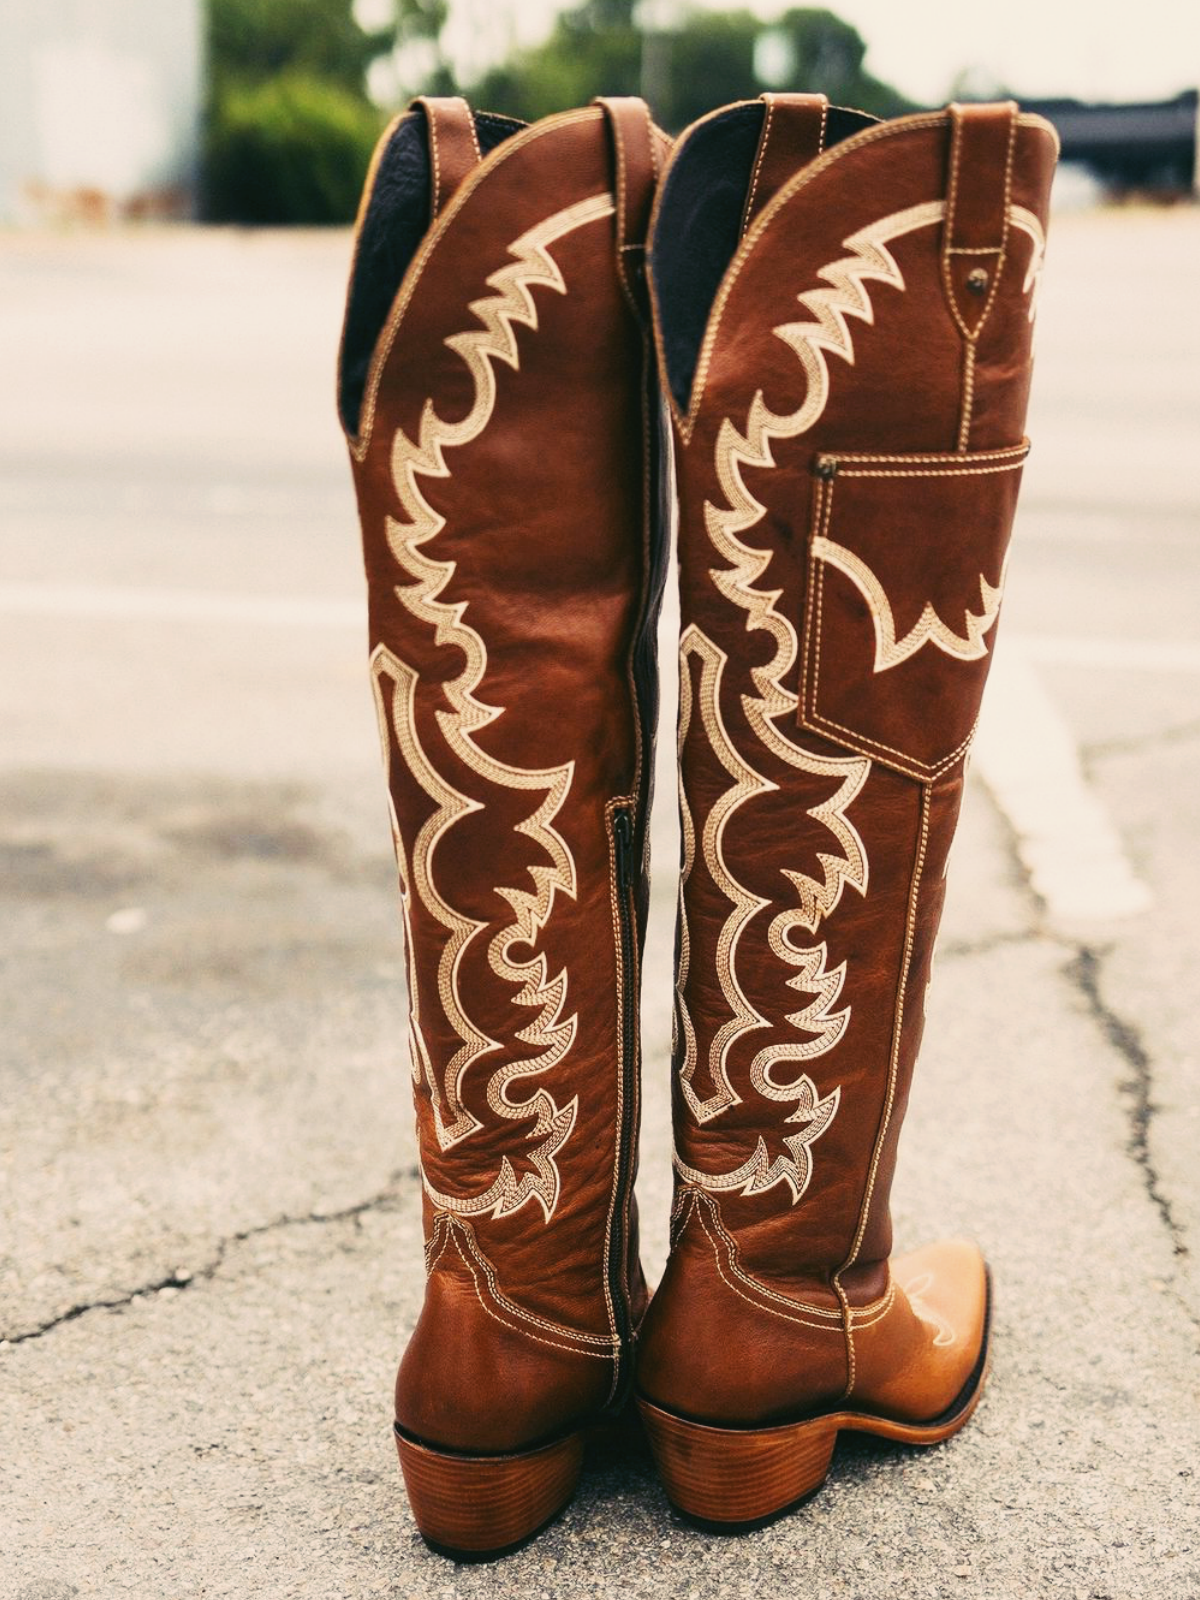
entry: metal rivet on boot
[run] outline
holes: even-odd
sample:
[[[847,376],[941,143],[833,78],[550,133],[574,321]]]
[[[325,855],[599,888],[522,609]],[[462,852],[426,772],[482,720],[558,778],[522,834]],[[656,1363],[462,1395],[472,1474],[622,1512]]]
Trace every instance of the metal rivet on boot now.
[[[814,460],[813,469],[815,475],[822,479],[827,480],[833,479],[836,475],[838,470],[838,463],[837,458],[829,456],[819,456]]]
[[[988,271],[982,267],[976,267],[969,272],[966,281],[966,286],[969,291],[977,296],[983,296],[988,290],[990,279]]]

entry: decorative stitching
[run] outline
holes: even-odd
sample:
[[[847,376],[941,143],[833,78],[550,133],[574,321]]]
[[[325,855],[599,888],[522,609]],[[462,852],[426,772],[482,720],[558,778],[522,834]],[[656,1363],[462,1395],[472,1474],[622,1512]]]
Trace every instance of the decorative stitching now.
[[[660,153],[658,147],[658,142],[655,136],[656,130],[648,103],[645,108],[648,131],[648,136],[653,175],[656,187],[660,172]]]
[[[881,759],[886,756],[894,758],[889,765],[923,783],[931,781],[941,776],[952,767],[972,743],[977,725],[977,720],[967,737],[947,756],[935,765],[925,765],[918,762],[909,754],[845,726],[831,718],[813,711],[806,711],[805,722],[810,724],[815,732],[830,731],[840,736],[835,742],[850,743],[852,747],[864,746],[878,754]]]
[[[961,415],[958,435],[958,449],[965,454],[968,448],[975,395],[976,356],[977,346],[974,337],[964,346],[963,365]]]
[[[789,1086],[775,1086],[761,1069],[754,1084],[764,1096],[777,1101],[795,1102],[797,1107],[786,1123],[805,1122],[803,1130],[783,1138],[790,1155],[771,1158],[764,1138],[760,1136],[751,1155],[738,1168],[714,1174],[689,1166],[676,1151],[674,1158],[675,1169],[685,1181],[715,1193],[737,1191],[745,1195],[763,1193],[782,1181],[791,1189],[794,1204],[800,1200],[811,1182],[812,1158],[808,1148],[829,1128],[840,1103],[840,1086],[822,1099],[812,1080],[804,1073]],[[812,1043],[811,1054],[819,1054],[829,1049],[840,1035],[840,1027],[832,1038],[819,1038]],[[780,1046],[778,1059],[793,1060],[805,1046]],[[835,976],[839,987],[845,972],[844,962]]]
[[[950,175],[946,203],[944,222],[944,236],[946,240],[953,237],[953,228],[957,205],[957,196],[962,142],[960,121],[948,112],[948,122],[951,145]],[[944,289],[952,316],[963,338],[970,343],[972,335],[963,318],[958,304],[949,262],[943,249],[941,257],[941,273]]]
[[[942,113],[932,116],[916,116],[872,127],[836,145],[803,168],[768,201],[742,239],[716,297],[702,344],[686,415],[681,417],[670,396],[684,444],[690,442],[707,379],[707,373],[725,305],[748,258],[787,202],[801,189],[834,162],[880,139],[945,125],[946,115]],[[676,146],[676,158],[683,143],[682,139]],[[933,202],[941,207],[943,202]]]
[[[727,1287],[740,1298],[757,1310],[773,1315],[794,1325],[799,1325],[820,1332],[838,1332],[837,1326],[815,1321],[807,1316],[799,1315],[747,1294],[740,1286],[727,1275],[717,1240],[710,1230],[703,1214],[693,1211],[698,1218],[700,1226],[709,1242],[718,1274]],[[761,1287],[738,1271],[737,1276],[751,1287],[761,1292]],[[737,1272],[736,1268],[729,1262],[730,1269]]]
[[[466,114],[466,120],[477,162],[481,162],[483,158],[474,117],[466,100],[462,98],[460,102],[463,106]]]
[[[911,878],[902,957],[896,992],[888,1081],[884,1107],[874,1147],[856,1232],[848,1257],[834,1275],[833,1282],[848,1314],[849,1309],[841,1283],[842,1275],[855,1263],[865,1232],[879,1164],[889,1128],[894,1101],[902,1042],[906,992],[915,940],[917,910],[929,835],[932,799],[931,789],[924,785],[921,790],[921,807],[919,840]],[[846,1328],[849,1369],[849,1381],[843,1398],[848,1398],[853,1389],[856,1374],[852,1321],[847,1314]]]
[[[752,175],[750,188],[744,208],[741,232],[745,233],[754,217],[754,202],[770,136],[774,112],[775,100],[774,95],[764,94],[762,98],[766,106],[764,122],[761,132],[756,159]]]
[[[910,454],[906,456],[876,456],[868,453],[850,454],[839,451],[835,454],[822,454],[814,459],[814,467],[830,461],[837,468],[837,478],[908,478],[965,477],[983,472],[1008,472],[1022,465],[1029,455],[1029,440],[1022,438],[1020,445],[1007,445],[1001,450],[971,450],[971,466],[966,466],[959,451],[944,451],[938,454]],[[884,472],[873,467],[846,466],[846,462],[858,461],[891,464],[902,468],[897,472]],[[939,471],[942,462],[946,462],[946,469]]]
[[[431,1274],[443,1254],[449,1242],[450,1234],[448,1230],[441,1227],[442,1218],[439,1216],[434,1226],[434,1231],[426,1248],[426,1270],[427,1276]],[[434,1245],[440,1240],[440,1244],[435,1253],[431,1253]]]
[[[953,1345],[955,1337],[953,1326],[923,1298],[924,1292],[933,1286],[934,1276],[931,1271],[926,1270],[908,1283],[901,1286],[915,1314],[922,1320],[932,1323],[938,1330],[932,1342],[933,1346],[945,1348]]]
[[[462,1249],[461,1234],[466,1229],[455,1229],[454,1239],[455,1247],[468,1270],[478,1302],[487,1315],[502,1325],[538,1343],[579,1356],[610,1361],[616,1358],[613,1350],[592,1350],[558,1339],[547,1338],[509,1321],[488,1305],[480,1289],[479,1280],[472,1263]],[[517,1305],[497,1295],[494,1285],[494,1279],[484,1258],[479,1258],[489,1277],[489,1291],[495,1298],[497,1303],[523,1317],[528,1317]],[[568,1329],[560,1330],[573,1338],[593,1338],[597,1336],[579,1335]],[[554,1329],[555,1325],[544,1323],[541,1319],[529,1317],[537,1325]]]
[[[832,564],[852,582],[867,602],[875,637],[874,672],[890,670],[929,642],[955,658],[978,659],[988,652],[984,638],[996,621],[1003,592],[1007,557],[995,587],[980,575],[982,613],[965,612],[966,637],[956,636],[927,601],[919,619],[902,640],[897,638],[894,616],[884,587],[862,557],[828,538],[837,478],[817,479],[809,560],[809,606],[806,613],[801,689],[804,724],[866,753],[895,758],[899,769],[923,782],[942,775],[957,761],[973,740],[976,723],[956,749],[936,763],[922,763],[914,756],[837,720],[819,707],[819,680],[824,638],[823,607],[825,565]],[[940,469],[927,463],[960,460],[958,455],[882,456],[860,453],[816,458],[837,462],[839,477],[935,477],[996,474],[1020,469],[1028,454],[1028,440],[1021,445],[980,453],[981,466]],[[897,468],[845,467],[844,463],[877,461],[904,463]]]
[[[352,459],[362,463],[370,447],[381,376],[416,288],[433,253],[453,219],[479,184],[510,157],[524,150],[536,140],[578,123],[600,119],[604,114],[597,108],[585,108],[546,118],[514,135],[496,148],[466,178],[431,225],[401,282],[372,356],[365,383],[359,433],[345,436]],[[360,228],[369,201],[365,192],[360,209]],[[382,161],[383,139],[376,151]],[[373,168],[377,178],[379,162]]]
[[[823,454],[816,457],[817,462],[831,461],[837,463],[837,476],[862,475],[858,469],[847,469],[844,463],[897,463],[909,467],[914,475],[925,475],[928,467],[941,463],[951,464],[958,468],[961,464],[961,455],[956,452],[942,452],[894,454],[883,454],[867,452],[854,453],[838,451],[834,454]],[[1026,437],[1017,445],[973,452],[972,460],[978,462],[1021,463],[1030,452],[1030,440]]]
[[[744,467],[774,467],[771,442],[805,434],[823,413],[830,388],[829,355],[853,359],[849,318],[870,319],[872,309],[864,285],[873,279],[904,290],[904,278],[887,245],[898,238],[943,219],[944,201],[932,201],[883,218],[844,241],[850,254],[820,271],[827,285],[797,296],[810,320],[776,327],[775,334],[797,351],[807,377],[807,393],[795,413],[781,417],[768,409],[760,391],[755,394],[743,433],[726,417],[718,432],[715,467],[726,505],[705,504],[705,523],[711,544],[731,567],[711,570],[711,580],[723,597],[747,611],[747,629],[764,628],[776,639],[776,657],[766,666],[752,670],[758,698],[743,696],[743,710],[756,736],[776,755],[800,768],[816,758],[783,736],[773,719],[797,708],[797,697],[781,687],[800,651],[794,628],[774,609],[780,592],[762,593],[754,585],[767,569],[772,553],[745,544],[739,536],[761,520],[765,508],[744,482]],[[701,709],[710,746],[733,781],[707,816],[701,842],[710,876],[734,904],[718,943],[715,967],[731,1013],[710,1051],[710,1075],[719,1095],[717,1104],[688,1102],[699,1120],[720,1113],[734,1092],[724,1069],[728,1048],[741,1034],[765,1021],[740,986],[736,971],[737,939],[762,902],[746,893],[728,870],[721,841],[730,816],[765,785],[732,744],[720,717],[720,677],[724,654],[692,625],[681,642],[685,663],[693,651],[702,658]],[[845,809],[869,773],[869,761],[856,767],[842,764],[843,787],[833,808],[848,832],[841,836],[847,859],[828,870],[824,889],[789,873],[802,892],[802,909],[811,932],[836,903],[847,880],[865,892],[865,858],[860,840],[846,822]],[[814,583],[817,632],[806,655],[806,678],[812,678],[807,718],[818,731],[834,730],[864,757],[868,751],[892,755],[902,771],[924,782],[932,775],[908,754],[844,728],[832,718],[817,715],[824,588],[824,562]],[[748,1159],[726,1174],[704,1173],[689,1164],[681,1173],[691,1182],[716,1189],[744,1179],[750,1194],[786,1177],[797,1201],[809,1174],[803,1160],[770,1163],[761,1139]],[[681,1080],[686,1101],[695,1061],[685,995],[680,995],[685,1051]],[[800,1111],[810,1116],[819,1104],[811,1078],[796,1080]],[[833,496],[825,492],[816,499],[822,526],[828,526]],[[933,777],[948,769],[969,744],[971,737],[932,770]],[[686,733],[691,713],[690,682],[684,694],[681,726]],[[820,956],[816,948],[804,954],[805,963],[820,971]]]
[[[959,660],[979,660],[988,653],[984,639],[998,618],[1003,593],[1007,563],[1006,557],[996,586],[980,574],[981,613],[964,610],[965,635],[960,636],[943,620],[930,601],[926,601],[919,619],[902,638],[898,637],[893,611],[884,586],[870,566],[856,552],[825,537],[812,540],[812,553],[821,561],[836,568],[853,583],[866,602],[871,615],[875,636],[874,672],[878,674],[900,665],[928,644]]]
[[[629,278],[624,258],[625,252],[645,248],[645,241],[638,243],[626,243],[629,221],[628,175],[624,136],[619,117],[607,111],[607,102],[603,98],[598,103],[604,107],[611,131],[617,167],[616,223],[617,245],[617,270],[622,292],[638,324],[643,323],[643,314],[638,304],[634,287]],[[657,178],[657,156],[654,148],[653,125],[648,106],[643,102],[642,109],[647,125],[647,135],[653,175]]]
[[[726,303],[748,258],[784,206],[802,187],[811,182],[835,161],[847,158],[858,150],[883,138],[905,135],[948,124],[948,113],[920,114],[873,126],[835,145],[802,169],[769,200],[744,235],[717,294],[703,340],[686,412],[682,412],[668,389],[667,399],[684,445],[690,443],[707,380],[709,366]],[[1023,114],[1014,119],[1014,125],[1046,129],[1043,119]],[[676,142],[671,161],[677,160],[686,143],[687,134]],[[656,339],[662,351],[661,331],[656,329]],[[1036,218],[1029,217],[1041,232]],[[1024,210],[1010,207],[1010,211]]]
[[[951,119],[951,175],[944,232],[945,238],[941,255],[941,274],[950,310],[965,342],[958,442],[958,450],[964,453],[968,449],[975,394],[975,375],[977,343],[994,305],[1007,257],[1007,246],[1013,211],[1011,200],[1016,131],[1019,122],[1015,103],[1010,110],[1001,211],[1002,229],[1000,246],[994,250],[949,249],[956,214],[963,127],[961,119]],[[969,328],[961,313],[950,269],[950,253],[979,254],[997,254],[997,260],[986,300],[973,330]]]
[[[644,738],[635,671],[635,657],[650,605],[651,544],[654,512],[651,479],[652,461],[650,401],[654,353],[643,318],[636,318],[642,341],[640,404],[642,428],[642,574],[636,623],[630,637],[626,663],[626,683],[629,692],[634,733],[634,769],[631,795],[611,800],[606,808],[606,827],[610,856],[610,904],[612,909],[618,973],[617,1002],[618,1039],[624,1039],[624,993],[613,817],[618,806],[626,806],[636,823],[644,762]],[[604,1290],[613,1332],[616,1337],[616,1321],[610,1286],[612,1230],[617,1200],[618,1162],[615,1157],[605,1236],[604,1259]],[[626,1252],[631,1231],[629,1223],[634,1187],[627,1173],[624,1198]],[[631,1074],[635,1130],[640,1120],[640,1069]],[[618,1062],[617,1128],[620,1127],[625,1076],[622,1061]],[[619,1364],[615,1364],[609,1400],[615,1397],[620,1375]],[[628,1253],[622,1264],[622,1281],[628,1301]],[[636,1067],[640,1068],[640,1034],[635,1032]],[[644,851],[649,852],[649,837],[646,829]],[[637,942],[634,938],[634,961],[638,960]]]
[[[720,1211],[720,1205],[718,1199],[693,1189],[698,1202],[706,1209],[724,1244],[730,1268],[740,1280],[757,1293],[791,1310],[798,1309],[817,1317],[837,1320],[841,1313],[833,1308],[795,1299],[771,1288],[760,1280],[749,1275],[741,1265],[740,1250],[736,1240],[725,1227]]]
[[[888,1278],[888,1288],[879,1300],[863,1308],[850,1307],[850,1314],[852,1325],[856,1331],[872,1326],[883,1319],[891,1309],[896,1299],[897,1289],[895,1284],[892,1280],[889,1267]]]
[[[452,1218],[450,1225],[456,1239],[456,1246],[462,1254],[462,1240],[466,1243],[469,1252],[486,1277],[489,1292],[499,1308],[547,1332],[572,1340],[603,1347],[606,1356],[617,1342],[609,1335],[593,1334],[554,1322],[527,1310],[505,1295],[500,1288],[495,1268],[480,1247],[470,1224]]]
[[[698,1052],[686,996],[690,946],[685,889],[695,860],[695,825],[681,784],[681,811],[684,851],[681,879],[681,944],[677,975],[677,1013],[684,1033],[684,1056],[679,1075],[683,1096],[699,1122],[706,1122],[740,1100],[729,1079],[726,1061],[736,1039],[767,1023],[736,980],[736,949],[745,926],[769,902],[745,889],[727,865],[723,844],[725,829],[743,803],[776,787],[742,759],[726,728],[719,704],[725,653],[692,624],[681,638],[680,752],[691,727],[693,696],[689,658],[694,654],[701,661],[700,712],[707,743],[733,781],[709,811],[701,840],[709,876],[733,906],[719,937],[715,966],[731,1014],[712,1041],[707,1065],[716,1093],[702,1101],[692,1087]],[[778,594],[762,596],[746,583],[732,584],[737,571],[711,575],[720,590],[752,614],[746,625],[769,628],[779,644],[776,660],[753,673],[760,698],[743,697],[743,710],[761,741],[792,766],[817,777],[841,779],[840,787],[826,800],[810,808],[809,815],[829,828],[844,852],[840,859],[821,853],[822,881],[784,868],[799,897],[799,909],[782,914],[772,925],[777,944],[785,927],[801,926],[812,932],[837,904],[847,881],[865,893],[867,867],[861,839],[845,813],[866,780],[869,762],[820,756],[791,743],[767,720],[781,710],[795,709],[796,697],[780,686],[798,649],[794,628],[773,610]],[[808,1159],[806,1147],[802,1159],[757,1165],[750,1193],[785,1179],[802,1193]],[[776,1050],[769,1059],[806,1059],[831,1047],[842,1026],[833,1015],[824,1015],[819,1039]],[[823,970],[823,945],[802,951],[788,942],[787,962],[802,969]],[[812,1080],[800,1079],[786,1098],[798,1099],[806,1121],[811,1121]],[[713,536],[720,554],[734,560],[733,546],[752,554],[731,536],[727,546]],[[752,1077],[764,1076],[768,1063],[762,1051],[752,1066]],[[828,1123],[795,1136],[805,1148]],[[729,1174],[713,1182],[729,1188]],[[775,1085],[770,1097],[780,1098]]]
[[[605,807],[605,828],[609,860],[609,893],[616,968],[616,1035],[618,1042],[618,1068],[616,1076],[616,1109],[614,1123],[614,1145],[613,1176],[605,1229],[603,1282],[605,1299],[614,1340],[618,1341],[616,1311],[611,1292],[610,1273],[613,1227],[618,1196],[617,1184],[624,1091],[623,1051],[625,985],[615,839],[613,824],[616,811],[624,807],[633,812],[635,803],[631,797],[621,796],[610,800]],[[619,1374],[614,1372],[614,1393]]]
[[[440,209],[440,156],[436,114],[428,101],[423,101],[426,112],[426,120],[432,157],[432,178],[431,219],[436,219]]]
[[[578,1098],[561,1108],[543,1087],[521,1103],[509,1099],[509,1084],[551,1069],[572,1048],[578,1019],[564,1017],[569,983],[565,971],[550,979],[545,953],[517,960],[514,947],[532,947],[549,920],[557,892],[576,895],[575,858],[554,824],[573,782],[574,763],[544,771],[518,768],[497,760],[478,745],[475,734],[504,714],[475,697],[487,669],[487,645],[466,619],[467,606],[440,598],[456,572],[454,561],[437,561],[423,549],[446,524],[424,498],[417,479],[449,476],[444,452],[478,439],[492,417],[496,399],[495,362],[519,366],[516,325],[538,328],[534,285],[566,293],[566,285],[548,247],[566,234],[612,214],[611,196],[598,196],[567,208],[523,234],[509,249],[514,259],[487,278],[495,293],[470,305],[481,327],[444,341],[466,364],[474,383],[474,400],[465,418],[448,425],[425,403],[417,444],[397,429],[392,448],[392,477],[397,499],[408,520],[387,519],[388,545],[398,565],[415,581],[395,587],[396,597],[411,614],[434,630],[438,645],[455,644],[464,656],[461,674],[441,688],[452,709],[438,716],[440,734],[459,760],[487,781],[512,791],[545,791],[542,803],[516,830],[534,840],[554,865],[532,874],[535,891],[511,888],[505,892],[515,920],[491,937],[488,964],[500,980],[520,986],[514,1002],[535,1009],[538,1017],[515,1035],[540,1053],[496,1069],[488,1083],[487,1104],[498,1117],[519,1122],[536,1118],[529,1138],[542,1141],[529,1153],[533,1170],[518,1179],[506,1157],[494,1182],[482,1193],[463,1198],[436,1190],[426,1176],[426,1191],[442,1209],[463,1215],[508,1214],[535,1198],[549,1222],[560,1195],[560,1175],[555,1158],[574,1129]],[[437,807],[418,831],[411,850],[411,878],[423,905],[451,935],[439,960],[438,989],[444,1012],[463,1045],[447,1064],[442,1086],[425,1056],[439,1144],[446,1149],[477,1132],[482,1124],[462,1105],[461,1086],[468,1067],[500,1046],[470,1021],[459,993],[459,971],[467,949],[486,924],[456,912],[436,888],[433,859],[438,842],[459,820],[482,806],[443,779],[422,745],[414,715],[418,673],[380,643],[371,654],[372,675],[380,705],[384,674],[394,681],[389,723],[407,767]],[[390,763],[391,741],[384,737],[384,764]]]
[[[673,1208],[673,1220],[679,1225],[671,1243],[674,1250],[693,1215],[705,1209],[719,1238],[715,1236],[702,1215],[698,1218],[720,1269],[720,1255],[723,1247],[727,1267],[751,1294],[743,1294],[721,1273],[724,1282],[750,1304],[794,1322],[823,1331],[841,1333],[843,1313],[840,1307],[822,1306],[785,1295],[747,1273],[741,1264],[739,1245],[723,1224],[718,1201],[692,1186],[681,1186]],[[850,1308],[857,1327],[871,1326],[890,1311],[896,1296],[896,1287],[889,1269],[887,1288],[880,1298],[861,1307]]]
[[[917,473],[906,472],[902,470],[859,470],[839,471],[838,477],[900,478],[911,477],[955,477],[996,474],[1011,471],[1023,465],[1024,456],[1010,463],[976,468],[956,468],[934,469]]]
[[[919,763],[909,754],[858,732],[815,710],[815,700],[818,690],[819,672],[814,669],[813,686],[814,706],[805,708],[805,722],[813,725],[814,731],[829,730],[841,736],[836,742],[844,743],[848,741],[867,746],[883,755],[897,758],[893,764],[908,775],[923,782],[941,775],[953,765],[971,742],[975,729],[974,724],[971,733],[957,749],[935,766],[927,767]],[[820,628],[823,602],[824,570],[823,564],[818,570],[817,627]]]
[[[614,115],[609,117],[616,157],[617,172],[616,221],[618,244],[623,245],[626,239],[626,229],[628,214],[626,160],[623,135],[618,118]],[[622,254],[618,253],[617,262],[618,274],[625,297],[636,314],[636,309]]]

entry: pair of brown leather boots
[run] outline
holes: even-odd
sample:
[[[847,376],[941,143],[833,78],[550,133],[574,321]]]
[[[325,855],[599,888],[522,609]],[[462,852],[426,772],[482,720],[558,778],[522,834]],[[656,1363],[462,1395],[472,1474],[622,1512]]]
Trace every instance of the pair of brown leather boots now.
[[[572,1495],[586,1436],[636,1403],[672,1502],[686,1514],[725,1527],[761,1521],[820,1487],[841,1428],[931,1444],[961,1428],[978,1400],[988,1359],[989,1277],[973,1245],[946,1242],[891,1261],[889,1195],[968,753],[988,669],[1022,462],[1032,323],[1057,139],[1048,124],[1003,103],[881,122],[813,96],[776,95],[715,111],[670,145],[639,100],[603,100],[528,127],[448,100],[421,99],[384,134],[367,184],[348,299],[338,398],[353,461],[369,586],[371,670],[388,779],[405,928],[427,1252],[425,1305],[398,1372],[395,1433],[415,1519],[428,1542],[458,1556],[494,1554],[536,1532]],[[639,1263],[634,1194],[639,1114],[639,976],[647,906],[647,830],[656,711],[655,635],[677,493],[681,612],[680,803],[683,843],[676,957],[675,1193],[671,1260],[651,1303]]]

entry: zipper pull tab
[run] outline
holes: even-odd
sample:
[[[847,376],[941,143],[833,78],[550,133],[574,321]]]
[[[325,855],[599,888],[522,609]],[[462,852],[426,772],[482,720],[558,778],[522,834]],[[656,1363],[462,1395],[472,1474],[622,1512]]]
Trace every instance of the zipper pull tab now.
[[[618,884],[623,890],[627,890],[633,886],[635,875],[633,855],[634,842],[632,819],[629,810],[622,808],[613,813],[613,826]]]

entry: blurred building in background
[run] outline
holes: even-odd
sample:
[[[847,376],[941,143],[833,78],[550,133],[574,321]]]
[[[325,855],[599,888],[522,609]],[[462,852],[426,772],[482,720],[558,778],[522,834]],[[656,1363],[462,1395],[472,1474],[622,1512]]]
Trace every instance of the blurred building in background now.
[[[204,91],[203,0],[5,0],[0,7],[0,224],[142,216],[191,216],[195,211],[201,115]]]
[[[1089,104],[1074,99],[1022,100],[1023,108],[1041,113],[1055,125],[1062,142],[1061,160],[1086,167],[1101,184],[1111,191],[1184,194],[1200,190],[1197,155],[1200,96],[1194,88],[1168,101],[1116,104]]]

